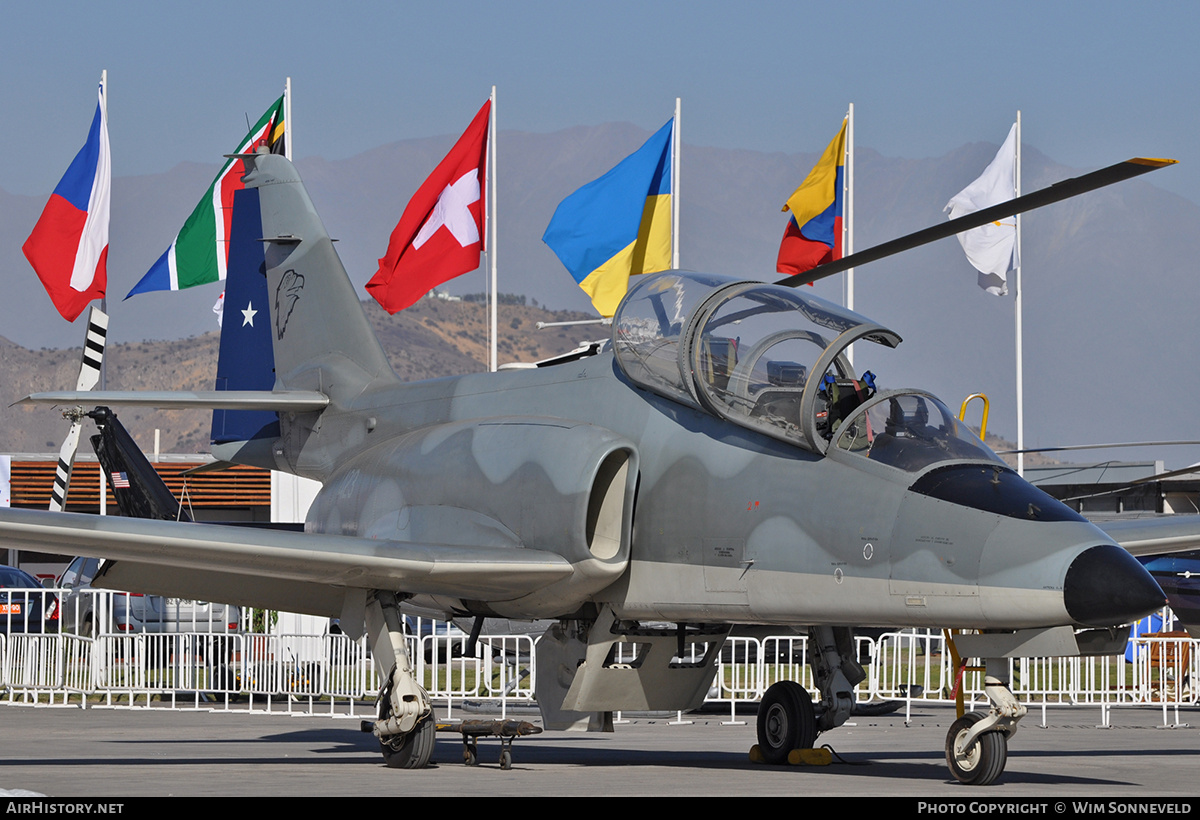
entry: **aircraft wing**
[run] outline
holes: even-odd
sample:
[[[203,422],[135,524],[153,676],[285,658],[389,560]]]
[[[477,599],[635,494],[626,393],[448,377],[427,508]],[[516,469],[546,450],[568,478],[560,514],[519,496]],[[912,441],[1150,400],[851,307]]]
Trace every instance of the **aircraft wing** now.
[[[147,582],[149,592],[239,603],[246,601],[262,607],[264,599],[293,605],[292,611],[338,614],[346,589],[380,589],[481,600],[509,600],[536,590],[572,574],[570,562],[555,553],[519,547],[443,545],[222,525],[0,508],[0,542],[10,547],[115,559],[114,573],[107,573],[115,584]]]
[[[1166,515],[1154,517],[1093,522],[1134,556],[1141,556],[1200,549],[1200,515]]]

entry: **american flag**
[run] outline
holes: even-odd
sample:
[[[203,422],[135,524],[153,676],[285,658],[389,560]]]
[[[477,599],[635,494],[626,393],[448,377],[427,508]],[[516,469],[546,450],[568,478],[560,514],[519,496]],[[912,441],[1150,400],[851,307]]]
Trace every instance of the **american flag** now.
[[[112,475],[112,482],[114,489],[126,489],[130,488],[130,483],[126,472],[114,472]]]

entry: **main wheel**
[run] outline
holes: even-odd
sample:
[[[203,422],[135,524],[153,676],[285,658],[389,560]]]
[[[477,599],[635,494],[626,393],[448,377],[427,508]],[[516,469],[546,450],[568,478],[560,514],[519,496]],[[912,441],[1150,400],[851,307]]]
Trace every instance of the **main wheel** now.
[[[435,744],[436,730],[435,712],[431,708],[430,713],[416,725],[412,731],[405,735],[379,740],[386,767],[391,768],[413,769],[424,768],[429,765]],[[381,721],[391,716],[391,683],[380,693],[378,714]]]
[[[955,753],[956,743],[968,733],[977,722],[985,718],[987,714],[980,712],[971,712],[956,720],[949,729],[946,741],[946,759],[952,775],[960,782],[969,785],[988,785],[995,781],[1005,768],[1007,756],[1007,737],[1003,732],[993,731],[980,735],[972,745],[961,753]]]
[[[387,768],[415,769],[424,768],[429,765],[435,745],[436,725],[433,711],[408,734],[379,742]]]
[[[817,734],[815,716],[810,695],[804,687],[792,681],[780,681],[769,687],[763,697],[758,709],[757,726],[758,746],[766,762],[776,765],[785,763],[791,750],[813,747]]]

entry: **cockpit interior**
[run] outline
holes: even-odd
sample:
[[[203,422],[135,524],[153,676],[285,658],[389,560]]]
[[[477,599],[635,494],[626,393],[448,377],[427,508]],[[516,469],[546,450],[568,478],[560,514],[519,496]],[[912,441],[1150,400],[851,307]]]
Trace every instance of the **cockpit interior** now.
[[[632,288],[613,319],[612,345],[619,366],[633,383],[672,400],[700,409],[767,435],[825,455],[831,447],[914,473],[933,463],[954,460],[1003,462],[935,396],[915,390],[879,390],[872,372],[855,373],[846,351],[857,340],[894,349],[902,340],[896,333],[854,312],[802,290],[700,273],[670,271],[645,277]]]

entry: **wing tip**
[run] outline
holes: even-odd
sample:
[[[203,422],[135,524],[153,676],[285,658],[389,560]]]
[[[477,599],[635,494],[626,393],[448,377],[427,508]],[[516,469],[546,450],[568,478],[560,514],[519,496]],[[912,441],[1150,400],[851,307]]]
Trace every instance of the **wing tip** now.
[[[1175,164],[1178,164],[1178,160],[1166,158],[1152,158],[1136,157],[1127,161],[1132,164],[1149,166],[1153,168],[1160,168]]]

